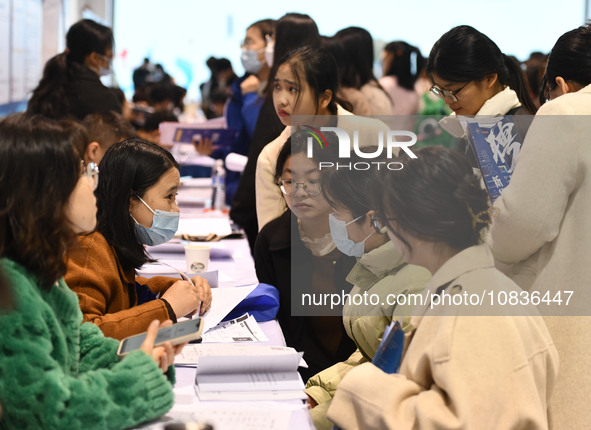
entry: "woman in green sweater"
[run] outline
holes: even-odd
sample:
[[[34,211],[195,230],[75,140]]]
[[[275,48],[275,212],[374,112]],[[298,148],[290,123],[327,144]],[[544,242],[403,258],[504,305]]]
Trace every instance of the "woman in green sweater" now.
[[[0,121],[0,269],[12,290],[13,304],[11,309],[0,311],[0,402],[2,406],[1,428],[52,428],[117,429],[129,427],[161,415],[171,407],[173,400],[171,386],[174,376],[171,366],[176,350],[169,344],[155,348],[153,343],[159,323],[153,322],[143,346],[120,360],[116,353],[119,341],[105,338],[97,326],[90,323],[83,323],[77,297],[63,281],[68,250],[75,242],[76,233],[93,230],[96,222],[96,202],[93,192],[99,177],[95,165],[83,166],[75,148],[85,137],[84,129],[72,122],[55,122],[36,116],[13,115]]]

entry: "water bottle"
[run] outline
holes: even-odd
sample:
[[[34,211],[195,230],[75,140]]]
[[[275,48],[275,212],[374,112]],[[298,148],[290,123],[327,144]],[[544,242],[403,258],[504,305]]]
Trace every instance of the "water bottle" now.
[[[212,209],[221,211],[225,210],[225,170],[223,166],[223,160],[216,160],[214,165],[212,169],[212,196],[211,201]]]

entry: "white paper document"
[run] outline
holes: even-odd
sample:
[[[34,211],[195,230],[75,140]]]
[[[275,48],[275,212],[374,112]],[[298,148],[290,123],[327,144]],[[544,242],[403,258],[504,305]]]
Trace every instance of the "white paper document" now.
[[[263,332],[257,322],[252,316],[246,314],[232,320],[219,323],[216,327],[214,327],[202,336],[203,343],[220,343],[243,342],[263,342],[269,340]]]
[[[247,356],[256,357],[283,354],[292,354],[296,352],[293,348],[289,347],[273,346],[262,346],[254,344],[244,344],[240,343],[230,344],[189,344],[184,347],[182,352],[175,357],[174,364],[183,365],[198,366],[201,357],[212,356],[227,356],[240,357]]]
[[[222,320],[227,315],[245,298],[255,289],[258,284],[252,284],[252,285],[241,287],[233,287],[217,288],[211,289],[212,293],[212,304],[210,309],[203,315],[204,321],[204,325],[203,332],[205,333],[210,329],[219,324]]]
[[[164,254],[184,254],[184,247],[187,245],[195,245],[206,246],[210,248],[210,260],[223,259],[230,259],[234,253],[234,250],[226,244],[222,242],[191,241],[175,238],[170,241],[160,245],[154,246],[147,246],[146,248],[151,255]]]
[[[281,354],[258,356],[205,356],[200,358],[196,373],[195,390],[200,400],[230,400],[237,401],[306,399],[305,388],[297,369],[303,353],[287,353]]]
[[[174,236],[180,237],[184,234],[191,236],[207,236],[212,233],[213,233],[219,236],[226,236],[232,233],[232,231],[229,220],[226,216],[221,217],[195,218],[180,218],[177,232]]]
[[[234,430],[238,429],[245,430],[287,430],[295,412],[300,412],[303,406],[300,407],[289,404],[284,405],[275,403],[251,405],[239,407],[235,404],[221,403],[217,403],[204,405],[199,405],[192,414],[192,417],[195,422],[202,422],[210,424],[217,430]],[[313,427],[309,426],[296,427],[299,429],[308,429]]]

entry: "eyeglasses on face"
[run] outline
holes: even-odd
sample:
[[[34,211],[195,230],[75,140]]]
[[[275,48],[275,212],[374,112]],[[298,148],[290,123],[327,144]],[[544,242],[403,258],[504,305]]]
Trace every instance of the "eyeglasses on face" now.
[[[87,178],[93,190],[97,189],[99,178],[99,169],[98,165],[92,162],[87,165],[82,161],[83,170],[82,174],[86,175]]]
[[[444,89],[435,84],[428,90],[442,99],[449,98],[453,102],[458,102],[457,94],[468,85],[472,81],[469,81],[457,90],[450,90]]]
[[[305,181],[301,183],[298,183],[293,180],[287,179],[283,179],[279,181],[280,188],[283,194],[288,195],[292,195],[296,194],[299,186],[301,185],[304,191],[310,196],[314,196],[319,195],[321,191],[320,188],[319,180],[315,179]]]
[[[385,233],[385,228],[388,221],[393,221],[397,219],[395,218],[384,218],[372,217],[371,220],[371,224],[374,229],[376,233],[381,234]]]

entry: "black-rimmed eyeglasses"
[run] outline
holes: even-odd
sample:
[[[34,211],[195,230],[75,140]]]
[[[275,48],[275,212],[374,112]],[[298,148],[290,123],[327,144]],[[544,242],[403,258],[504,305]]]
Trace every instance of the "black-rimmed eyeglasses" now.
[[[458,102],[457,94],[468,85],[472,81],[469,81],[457,90],[450,90],[444,89],[440,87],[435,84],[428,90],[442,99],[449,98],[453,102]]]
[[[382,234],[386,232],[385,230],[387,221],[393,221],[397,219],[395,218],[383,218],[383,219],[375,217],[370,218],[371,224],[374,229],[378,234]]]

